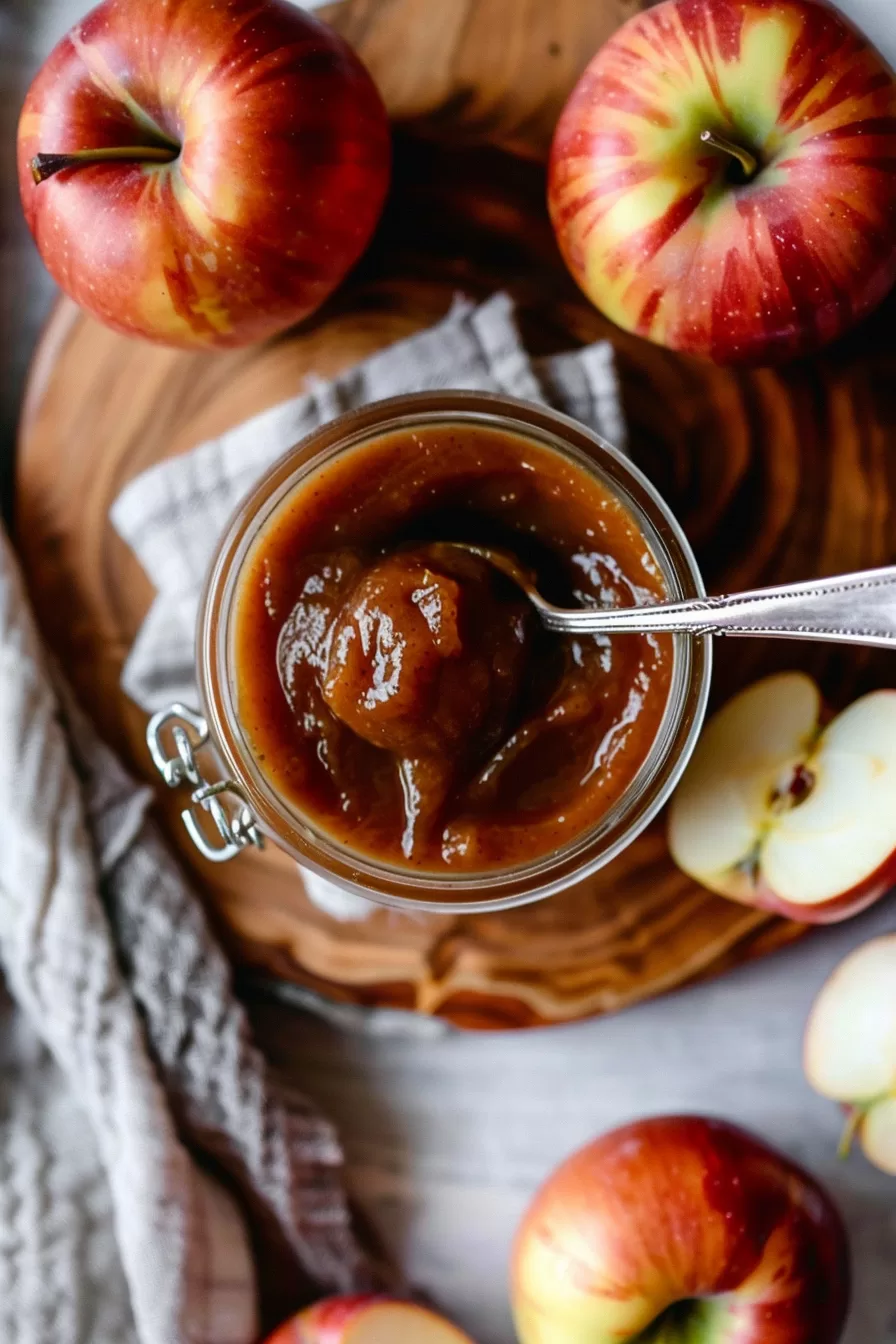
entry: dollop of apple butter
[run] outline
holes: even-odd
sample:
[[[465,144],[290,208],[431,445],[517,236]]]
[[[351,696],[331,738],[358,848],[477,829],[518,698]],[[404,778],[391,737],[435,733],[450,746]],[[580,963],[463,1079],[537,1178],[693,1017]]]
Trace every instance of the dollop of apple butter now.
[[[516,864],[549,853],[594,826],[622,794],[648,753],[666,705],[672,661],[670,640],[651,636],[563,637],[545,630],[519,587],[486,561],[444,542],[458,540],[500,545],[520,556],[547,597],[564,605],[650,602],[665,594],[658,567],[628,511],[598,480],[554,451],[503,430],[458,425],[383,436],[332,462],[294,490],[252,544],[238,587],[233,638],[233,669],[240,719],[261,767],[278,791],[328,834],[371,856],[428,870],[467,870]]]
[[[525,600],[487,562],[449,547],[431,547],[404,551],[363,564],[355,553],[316,565],[279,637],[278,660],[283,689],[296,716],[313,717],[326,751],[318,694],[334,718],[363,740],[394,755],[402,784],[405,810],[402,850],[411,854],[422,822],[433,822],[460,768],[498,745],[506,731],[520,690],[534,618]]]
[[[322,696],[336,717],[367,741],[403,757],[464,754],[472,732],[483,733],[489,741],[499,738],[506,725],[523,675],[531,614],[524,599],[496,593],[500,579],[485,561],[461,554],[436,561],[420,550],[381,558],[360,572],[327,633],[327,650],[321,685]]]

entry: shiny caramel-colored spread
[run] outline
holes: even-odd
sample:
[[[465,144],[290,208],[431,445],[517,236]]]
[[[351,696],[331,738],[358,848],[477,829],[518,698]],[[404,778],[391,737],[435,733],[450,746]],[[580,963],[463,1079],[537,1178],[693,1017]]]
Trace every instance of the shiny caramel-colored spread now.
[[[672,667],[672,641],[663,635],[561,636],[545,630],[521,589],[484,559],[446,543],[465,541],[509,551],[532,573],[543,596],[561,606],[644,604],[666,596],[661,574],[645,540],[624,505],[588,472],[548,447],[501,429],[458,422],[386,434],[339,456],[296,485],[252,543],[238,582],[232,630],[232,668],[239,720],[260,769],[276,792],[329,837],[380,861],[429,872],[466,872],[512,866],[547,855],[594,827],[619,799],[646,759],[666,706]]]

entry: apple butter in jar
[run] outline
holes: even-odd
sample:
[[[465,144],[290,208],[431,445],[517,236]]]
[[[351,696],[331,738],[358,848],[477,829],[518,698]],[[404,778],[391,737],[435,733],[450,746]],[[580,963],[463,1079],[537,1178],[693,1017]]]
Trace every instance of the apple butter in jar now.
[[[350,415],[316,434],[278,464],[235,520],[213,564],[200,623],[200,681],[212,735],[263,829],[301,861],[339,884],[387,902],[488,909],[547,895],[606,862],[655,814],[682,768],[702,717],[708,672],[707,642],[668,635],[564,635],[546,630],[519,585],[465,543],[508,552],[557,606],[633,606],[701,594],[699,576],[681,533],[651,488],[627,460],[575,423],[551,411],[481,394],[444,393],[402,398]]]

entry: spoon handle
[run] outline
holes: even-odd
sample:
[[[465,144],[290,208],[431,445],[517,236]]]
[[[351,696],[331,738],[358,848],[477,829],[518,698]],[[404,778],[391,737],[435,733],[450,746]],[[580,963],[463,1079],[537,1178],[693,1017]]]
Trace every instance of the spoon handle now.
[[[739,594],[633,608],[564,611],[546,604],[540,609],[546,626],[571,633],[676,632],[721,635],[778,637],[821,640],[871,646],[896,648],[896,565],[830,578],[760,589]]]

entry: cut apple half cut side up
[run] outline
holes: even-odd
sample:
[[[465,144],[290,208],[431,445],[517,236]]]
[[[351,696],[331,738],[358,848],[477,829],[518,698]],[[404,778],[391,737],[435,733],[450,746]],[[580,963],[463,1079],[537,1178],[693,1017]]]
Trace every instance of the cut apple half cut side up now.
[[[878,691],[857,701],[821,730],[821,694],[813,681],[799,672],[771,676],[735,696],[709,722],[671,806],[669,844],[677,865],[703,885],[720,894],[811,922],[826,922],[847,917],[879,897],[896,871],[896,691]]]
[[[842,1104],[847,1110],[844,1150],[856,1137],[871,1163],[896,1176],[896,933],[876,938],[856,949],[837,967],[816,998],[807,1025],[804,1044],[804,1068],[808,1081],[818,1093]]]
[[[736,895],[739,887],[747,898],[775,802],[786,782],[810,754],[818,729],[822,701],[814,681],[800,674],[786,674],[763,680],[730,700],[707,724],[673,801],[670,817],[669,839],[674,861],[706,886],[725,895]]]
[[[860,1141],[868,1160],[881,1170],[896,1177],[896,1096],[891,1096],[871,1107],[864,1118],[860,1128]]]
[[[804,801],[783,813],[768,835],[763,851],[763,870],[770,888],[783,899],[795,904],[819,904],[845,894],[888,864],[896,853],[896,691],[882,691],[863,697],[833,720],[821,736],[807,764],[813,783]]]

